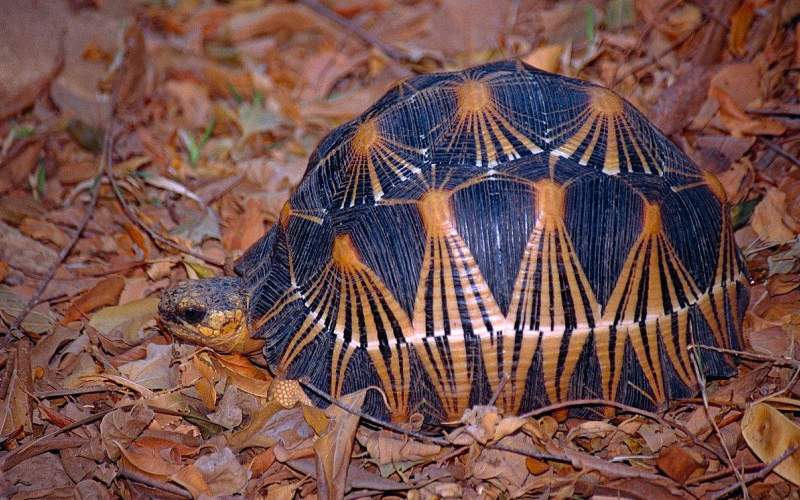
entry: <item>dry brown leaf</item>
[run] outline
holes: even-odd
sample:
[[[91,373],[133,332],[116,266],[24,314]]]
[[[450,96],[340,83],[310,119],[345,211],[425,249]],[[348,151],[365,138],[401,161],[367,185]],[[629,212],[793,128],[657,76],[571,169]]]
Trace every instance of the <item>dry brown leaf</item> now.
[[[212,493],[201,472],[194,464],[190,464],[179,471],[171,477],[172,480],[185,488],[191,493],[194,498],[199,498],[204,495],[211,495]]]
[[[152,421],[155,415],[152,409],[145,405],[137,405],[129,410],[119,409],[104,416],[100,424],[100,436],[106,452],[113,461],[121,457],[120,447],[126,447],[142,433]]]
[[[765,463],[769,463],[781,456],[784,452],[793,447],[800,445],[800,426],[766,403],[759,403],[747,409],[742,420],[742,435],[749,446],[758,457]],[[775,467],[775,472],[796,485],[800,486],[800,450],[796,452]]]
[[[0,247],[0,258],[14,268],[32,275],[44,275],[56,260],[58,254],[54,250],[23,234],[17,229],[0,221],[0,239],[3,243]]]
[[[795,238],[795,231],[786,225],[787,219],[794,227],[797,223],[790,219],[786,210],[786,194],[776,188],[770,187],[761,201],[756,207],[753,213],[751,221],[752,228],[758,235],[762,241],[773,244],[777,244],[789,242]]]
[[[172,356],[172,345],[167,345],[151,343],[147,345],[147,356],[143,359],[129,362],[118,367],[119,372],[131,381],[142,386],[152,390],[172,388],[172,379],[170,367]]]
[[[93,314],[89,325],[108,337],[117,332],[119,338],[133,344],[141,342],[139,335],[142,328],[156,317],[159,300],[157,297],[150,297],[118,306],[106,307]]]
[[[707,464],[705,458],[699,453],[684,446],[678,445],[672,445],[661,452],[656,462],[657,466],[666,474],[676,482],[683,483],[693,475],[701,473],[704,471]]]
[[[82,318],[87,314],[101,307],[116,305],[123,290],[125,285],[124,277],[115,276],[103,280],[99,282],[92,288],[83,294],[74,301],[61,321],[63,325]]]
[[[360,418],[336,405],[332,405],[325,411],[333,421],[328,431],[315,442],[313,447],[316,455],[317,483],[320,498],[330,500],[343,498],[346,491],[347,473],[353,447],[353,443]],[[356,411],[361,410],[367,389],[343,396],[340,400],[343,405]]]
[[[248,198],[245,204],[244,212],[231,224],[229,224],[229,229],[225,232],[223,243],[228,250],[235,251],[242,251],[248,248],[264,235],[264,215],[261,202],[258,198]]]
[[[411,438],[386,430],[382,430],[371,433],[364,444],[371,457],[380,465],[411,461],[429,460],[437,456],[441,451],[441,446],[434,444],[421,442]]]
[[[23,221],[19,228],[23,233],[37,240],[52,243],[60,248],[64,247],[69,241],[69,236],[56,225],[46,221],[30,217],[26,217]]]
[[[212,495],[220,496],[225,495],[233,495],[240,492],[244,488],[250,476],[250,471],[240,464],[230,448],[226,448],[200,457],[194,462],[193,466],[201,475]]]
[[[230,382],[243,391],[258,397],[267,397],[269,392],[269,388],[272,377],[264,370],[257,367],[253,364],[244,356],[237,354],[225,355],[213,354],[213,359],[216,367],[223,373],[229,377]]]
[[[172,450],[143,445],[137,440],[124,447],[118,443],[119,452],[130,465],[148,474],[158,476],[169,476],[178,472],[183,467],[180,463],[180,456]]]
[[[530,54],[523,59],[524,62],[536,68],[546,71],[556,73],[559,71],[561,57],[564,51],[564,46],[561,44],[547,44],[534,49]]]
[[[296,448],[304,441],[310,442],[316,435],[313,429],[309,426],[304,417],[303,410],[298,407],[290,409],[285,409],[276,402],[270,401],[264,407],[253,415],[247,425],[242,429],[232,434],[228,439],[228,444],[236,449],[246,448],[256,446],[268,448],[280,443],[287,448]]]
[[[753,3],[749,1],[744,1],[732,15],[730,21],[729,46],[730,51],[736,56],[740,56],[744,55],[747,43],[747,36],[754,18],[754,7]]]

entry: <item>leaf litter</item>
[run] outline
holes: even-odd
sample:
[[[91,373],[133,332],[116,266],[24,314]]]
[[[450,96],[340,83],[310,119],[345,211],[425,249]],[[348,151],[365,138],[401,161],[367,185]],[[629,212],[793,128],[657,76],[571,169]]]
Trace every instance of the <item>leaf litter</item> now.
[[[616,498],[795,497],[800,491],[800,419],[800,160],[798,82],[800,1],[740,0],[719,3],[657,0],[564,1],[441,2],[364,0],[301,1],[283,4],[238,0],[230,2],[181,2],[117,5],[116,1],[6,5],[8,29],[0,29],[3,45],[17,48],[0,58],[7,77],[0,86],[0,166],[7,174],[0,181],[0,471],[0,496],[10,498],[79,497],[416,498],[612,497]],[[582,421],[557,408],[530,416],[501,416],[494,407],[472,408],[459,424],[426,435],[417,421],[381,429],[343,408],[359,409],[364,393],[353,394],[322,411],[307,399],[288,409],[269,399],[271,378],[260,359],[216,354],[171,340],[156,323],[159,290],[182,279],[218,275],[278,219],[281,205],[302,177],[306,159],[324,133],[361,112],[397,79],[413,73],[453,69],[507,57],[517,57],[539,68],[611,86],[651,118],[704,169],[716,173],[734,207],[735,232],[754,282],[744,328],[749,346],[735,378],[706,385],[701,398],[678,401],[658,415],[618,407],[614,416]],[[94,180],[110,158],[114,177]],[[79,229],[75,247],[61,256]],[[113,129],[112,151],[104,138]],[[17,331],[7,331],[24,314]]]

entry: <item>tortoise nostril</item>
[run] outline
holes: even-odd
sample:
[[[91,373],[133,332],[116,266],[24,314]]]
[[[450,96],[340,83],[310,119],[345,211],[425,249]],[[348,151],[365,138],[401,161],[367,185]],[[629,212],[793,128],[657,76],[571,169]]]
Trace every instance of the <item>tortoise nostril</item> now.
[[[206,310],[199,306],[189,306],[179,312],[179,316],[185,321],[190,324],[195,325],[201,322],[205,318],[206,314]]]

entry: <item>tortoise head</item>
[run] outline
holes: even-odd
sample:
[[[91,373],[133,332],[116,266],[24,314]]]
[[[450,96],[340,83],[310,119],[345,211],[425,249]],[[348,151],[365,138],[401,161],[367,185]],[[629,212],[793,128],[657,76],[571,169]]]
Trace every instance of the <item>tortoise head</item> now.
[[[242,279],[237,277],[222,277],[205,279],[184,281],[164,291],[159,304],[159,320],[162,326],[175,336],[183,340],[207,347],[222,353],[249,353],[258,351],[264,343],[250,337],[248,319],[249,293]]]

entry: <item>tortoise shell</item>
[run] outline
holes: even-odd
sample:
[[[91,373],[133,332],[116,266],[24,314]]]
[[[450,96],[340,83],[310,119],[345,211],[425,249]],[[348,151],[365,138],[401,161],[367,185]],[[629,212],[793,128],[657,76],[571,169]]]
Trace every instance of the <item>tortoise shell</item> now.
[[[712,174],[702,172],[631,105],[604,87],[540,71],[518,62],[497,62],[457,72],[420,76],[398,84],[358,118],[335,129],[319,144],[297,189],[285,205],[275,226],[241,258],[235,269],[249,287],[251,332],[266,341],[264,351],[270,367],[282,377],[304,379],[335,398],[370,386],[364,410],[378,418],[401,420],[419,412],[430,422],[454,421],[470,406],[494,402],[502,411],[514,413],[572,399],[603,398],[647,409],[694,392],[697,386],[689,346],[694,343],[729,349],[740,349],[742,316],[747,304],[747,283],[733,235],[725,191]],[[731,359],[715,351],[697,350],[701,371],[708,377],[730,376],[735,368]]]

